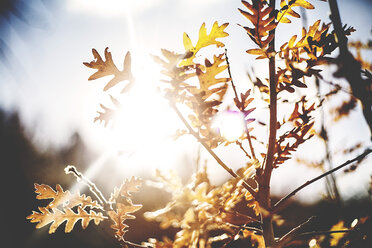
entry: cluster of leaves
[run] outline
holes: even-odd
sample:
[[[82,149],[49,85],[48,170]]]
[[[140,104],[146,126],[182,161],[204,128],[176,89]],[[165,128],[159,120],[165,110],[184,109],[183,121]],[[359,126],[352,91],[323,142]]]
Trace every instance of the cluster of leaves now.
[[[224,29],[228,26],[228,22],[220,26],[215,21],[209,34],[206,29],[204,24],[200,27],[198,41],[194,47],[188,35],[184,33],[183,40],[185,53],[181,54],[171,52],[165,49],[162,49],[163,58],[156,56],[154,58],[163,68],[162,73],[169,78],[163,81],[168,85],[165,90],[165,94],[173,107],[177,104],[184,104],[192,111],[189,117],[192,127],[196,129],[198,134],[202,140],[212,148],[216,147],[223,142],[223,138],[216,133],[212,126],[214,118],[218,112],[218,107],[222,102],[224,96],[225,96],[228,85],[227,83],[231,80],[229,77],[219,77],[219,74],[226,71],[227,67],[225,54],[213,55],[213,62],[206,58],[203,64],[195,62],[197,54],[204,48],[211,45],[215,45],[222,48],[224,44],[216,39],[228,36]],[[194,79],[197,78],[197,83]]]
[[[160,222],[160,227],[165,228],[172,227],[181,229],[176,235],[174,242],[168,240],[162,241],[152,240],[151,242],[157,247],[210,247],[214,244],[228,243],[234,240],[249,238],[256,241],[263,242],[262,234],[260,229],[253,227],[259,225],[259,220],[260,210],[258,204],[247,191],[246,192],[239,179],[232,178],[220,186],[215,186],[211,184],[207,175],[206,166],[204,169],[195,173],[188,184],[183,185],[180,178],[176,175],[172,173],[162,173],[157,170],[156,177],[163,184],[164,189],[168,189],[172,195],[172,199],[164,208],[151,212],[146,212],[144,217],[150,220]],[[254,164],[250,164],[239,170],[243,177],[249,177],[254,169]],[[241,213],[235,208],[239,204],[244,204],[252,210],[248,213]]]
[[[61,224],[66,221],[65,232],[68,233],[72,231],[77,221],[80,220],[84,230],[92,219],[97,225],[107,217],[102,216],[102,212],[97,213],[91,209],[103,210],[103,206],[96,201],[92,201],[91,196],[80,195],[79,193],[71,194],[70,191],[64,191],[58,183],[55,192],[50,186],[43,184],[35,184],[35,193],[37,194],[36,199],[42,200],[49,199],[53,199],[46,207],[39,207],[39,212],[32,211],[33,213],[26,217],[33,223],[38,223],[35,228],[41,228],[51,223],[52,223],[49,229],[49,233],[54,233]],[[72,210],[76,207],[76,211]]]
[[[131,192],[137,192],[143,180],[134,177],[125,180],[119,188],[115,188],[108,201],[102,196],[100,191],[92,189],[97,187],[83,176],[73,166],[69,166],[65,168],[67,173],[73,173],[79,179],[88,185],[99,201],[93,201],[91,197],[77,192],[73,194],[69,191],[64,191],[58,183],[55,191],[49,185],[41,184],[35,184],[36,199],[43,200],[51,200],[46,207],[39,207],[39,212],[33,211],[27,218],[33,223],[37,223],[36,228],[41,228],[51,223],[49,229],[49,233],[54,233],[58,227],[66,221],[65,232],[68,233],[72,231],[76,223],[80,220],[84,230],[92,219],[96,225],[107,219],[111,219],[112,223],[111,228],[115,231],[114,236],[118,241],[124,244],[127,242],[124,237],[128,227],[124,222],[128,219],[134,219],[133,213],[139,210],[143,206],[138,204],[133,204]]]

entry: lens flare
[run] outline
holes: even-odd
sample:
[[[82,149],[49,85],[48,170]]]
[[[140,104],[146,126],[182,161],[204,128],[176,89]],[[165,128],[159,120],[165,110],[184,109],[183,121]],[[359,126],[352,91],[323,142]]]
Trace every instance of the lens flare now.
[[[244,117],[240,112],[232,111],[225,111],[218,115],[215,120],[213,125],[220,133],[223,137],[229,141],[233,141],[238,140],[245,130],[245,124]]]

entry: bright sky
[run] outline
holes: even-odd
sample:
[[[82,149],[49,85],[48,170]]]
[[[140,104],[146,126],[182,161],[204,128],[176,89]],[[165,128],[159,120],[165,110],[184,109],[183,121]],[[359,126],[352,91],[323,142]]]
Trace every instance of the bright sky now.
[[[28,26],[15,19],[11,19],[12,25],[19,28],[12,28],[6,41],[11,51],[9,63],[1,63],[0,104],[7,109],[17,109],[37,142],[43,145],[67,143],[72,131],[77,130],[83,135],[83,139],[95,149],[103,151],[112,150],[110,137],[114,136],[115,144],[119,143],[127,156],[123,163],[139,163],[144,171],[157,166],[174,167],[180,162],[178,156],[168,156],[173,153],[184,157],[190,155],[195,157],[197,146],[193,139],[183,139],[184,144],[172,142],[164,137],[174,132],[176,126],[180,126],[178,121],[162,99],[156,93],[156,80],[159,76],[149,54],[160,55],[160,48],[183,52],[182,35],[185,30],[195,43],[199,28],[204,21],[208,30],[216,19],[219,23],[230,22],[227,31],[230,35],[225,41],[228,50],[234,81],[239,85],[239,89],[246,88],[248,80],[245,75],[246,69],[254,64],[257,72],[266,73],[266,67],[254,61],[244,51],[252,47],[252,43],[237,22],[246,26],[247,22],[236,9],[243,7],[239,0],[144,0],[140,1],[120,0],[75,0],[61,1],[57,7],[49,11],[43,7],[40,0],[33,0],[32,3],[44,22],[42,26]],[[96,48],[101,54],[108,45],[119,68],[127,51],[132,50],[135,72],[138,76],[137,85],[133,92],[143,92],[147,101],[143,101],[134,93],[130,93],[124,104],[130,107],[122,124],[127,127],[120,136],[93,121],[100,103],[110,104],[108,95],[102,93],[107,78],[90,82],[86,81],[92,71],[81,64],[92,60],[91,48]],[[370,33],[372,20],[370,13],[372,6],[372,1],[339,1],[342,20],[357,29],[352,39],[361,39],[365,41]],[[329,3],[318,1],[311,1],[317,10],[307,12],[308,24],[327,15]],[[273,183],[279,183],[279,188],[273,188],[274,192],[288,191],[294,184],[299,185],[304,179],[295,178],[291,181],[275,177]],[[289,38],[285,32],[300,31],[301,21],[294,21],[294,25],[283,25],[277,32],[284,34],[277,39],[279,45]],[[244,161],[237,159],[228,152],[221,151],[221,156],[231,162],[231,167],[237,168],[243,165]],[[298,169],[283,169],[289,177],[304,172],[309,176],[316,176],[320,172]],[[344,187],[345,192],[356,190],[348,178]],[[215,175],[224,173],[217,165],[213,165]],[[359,176],[368,181],[371,169]],[[323,190],[323,184],[319,182],[317,190],[317,194]],[[304,198],[315,193],[306,192]],[[138,129],[145,130],[140,132],[131,132]],[[132,108],[135,101],[137,109]]]

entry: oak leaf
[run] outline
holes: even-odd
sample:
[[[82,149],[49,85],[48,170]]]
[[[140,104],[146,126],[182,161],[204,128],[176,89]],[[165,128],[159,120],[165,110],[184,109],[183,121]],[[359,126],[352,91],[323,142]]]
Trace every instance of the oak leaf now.
[[[141,185],[143,181],[142,179],[134,177],[132,177],[128,180],[127,178],[118,189],[116,186],[113,193],[112,193],[109,201],[113,203],[117,201],[120,196],[127,198],[125,199],[129,199],[132,197],[131,192],[138,192]]]
[[[71,208],[79,205],[84,208],[89,206],[91,208],[101,209],[103,208],[97,201],[93,201],[91,197],[84,195],[80,195],[77,191],[75,194],[71,194],[70,191],[64,191],[61,185],[57,184],[55,192],[49,185],[43,184],[39,184],[35,183],[34,185],[35,187],[36,199],[42,200],[49,199],[53,200],[45,207],[48,209],[53,209],[62,206]]]
[[[65,207],[62,211],[56,208],[52,210],[45,207],[39,207],[39,212],[34,212],[30,215],[25,218],[29,219],[31,223],[38,223],[35,228],[41,228],[51,223],[52,223],[49,229],[49,234],[54,233],[61,224],[66,221],[65,232],[68,233],[72,231],[77,221],[81,219],[82,227],[84,230],[92,219],[96,225],[97,225],[106,218],[101,213],[97,213],[92,210],[88,212],[80,206],[78,206],[76,214],[71,208]]]
[[[124,221],[128,219],[135,219],[135,216],[131,215],[131,213],[133,213],[137,211],[142,208],[142,205],[136,205],[132,204],[128,205],[117,203],[116,206],[116,211],[112,210],[108,211],[108,214],[111,219],[114,223],[114,224],[110,227],[116,231],[115,233],[116,237],[119,241],[124,240],[124,236],[127,231],[128,225],[124,224]]]
[[[252,24],[254,28],[247,27],[243,27],[247,32],[247,33],[252,40],[254,42],[260,47],[261,53],[257,50],[247,50],[248,53],[259,53],[264,57],[268,57],[267,53],[267,47],[270,42],[274,37],[274,34],[269,34],[270,31],[276,28],[275,16],[269,16],[273,9],[272,7],[268,6],[264,0],[252,0],[252,4],[248,2],[243,0],[242,3],[247,8],[249,12],[243,10],[239,8],[240,13],[249,20]]]
[[[184,46],[186,53],[185,61],[184,59],[180,64],[180,66],[185,66],[194,64],[193,60],[199,50],[210,45],[215,45],[218,47],[222,47],[225,45],[221,42],[216,40],[216,39],[221,38],[228,36],[228,35],[229,34],[224,31],[225,29],[228,25],[228,23],[225,23],[220,26],[219,26],[217,21],[215,21],[209,34],[208,35],[207,30],[205,26],[205,23],[203,23],[199,31],[199,37],[197,42],[195,46],[193,46],[192,42],[188,35],[184,32],[183,39]]]
[[[98,79],[102,77],[113,75],[114,77],[108,82],[104,88],[104,91],[106,91],[120,82],[128,79],[129,83],[122,90],[122,94],[126,91],[132,86],[134,79],[131,70],[131,55],[128,51],[124,60],[123,70],[121,71],[117,68],[113,61],[112,57],[111,52],[108,51],[108,47],[104,50],[105,62],[101,56],[96,49],[91,49],[95,60],[91,61],[90,63],[86,62],[82,63],[86,66],[93,69],[97,69],[98,70],[87,79],[92,80]]]
[[[281,8],[278,14],[277,13],[277,18],[278,22],[285,23],[291,23],[291,20],[287,18],[287,16],[291,16],[296,18],[300,18],[300,15],[291,8],[296,7],[301,7],[307,9],[314,9],[314,6],[308,2],[304,0],[289,0],[287,4],[287,1],[285,0],[281,0],[280,5]]]

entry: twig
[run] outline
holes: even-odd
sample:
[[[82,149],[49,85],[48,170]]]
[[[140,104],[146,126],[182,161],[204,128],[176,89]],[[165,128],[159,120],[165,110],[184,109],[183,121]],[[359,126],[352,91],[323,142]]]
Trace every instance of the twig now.
[[[257,192],[250,186],[245,182],[245,180],[238,175],[221,160],[213,151],[201,138],[193,129],[178,109],[174,102],[170,99],[170,105],[184,124],[188,130],[198,141],[212,156],[222,168],[226,170],[230,175],[237,179],[241,180],[243,187],[248,190],[248,191],[255,199],[257,196]]]
[[[315,231],[302,233],[298,235],[291,240],[293,240],[297,239],[303,236],[310,236],[323,235],[337,233],[346,233],[355,232],[359,231],[359,229],[355,229],[349,230],[351,229],[348,229],[344,230],[338,230],[320,231]]]
[[[230,69],[230,65],[227,54],[227,50],[225,47],[225,52],[226,62],[228,67],[227,68],[228,72],[231,82],[234,93],[237,100],[238,101],[241,103],[241,101],[238,96],[236,89],[236,87],[233,81],[232,75]],[[255,160],[257,160],[252,143],[250,133],[248,128],[246,124],[244,126],[248,141],[252,156]],[[241,108],[240,111],[242,111]]]
[[[295,235],[302,229],[307,225],[311,223],[315,218],[315,216],[313,216],[308,219],[308,220],[301,224],[291,230],[281,238],[275,243],[274,247],[281,247],[285,244],[291,242],[294,238]]]
[[[109,206],[109,204],[107,200],[105,198],[102,193],[93,182],[92,182],[76,169],[76,167],[72,165],[69,165],[64,169],[66,174],[72,174],[76,177],[78,182],[80,181],[88,186],[90,191],[94,194],[101,204],[104,204],[106,209],[106,206]]]
[[[244,148],[242,144],[243,143],[237,140],[235,143],[236,143],[245,154],[250,160],[251,158],[251,157],[248,153]]]
[[[123,243],[123,247],[128,247],[143,248],[153,248],[153,246],[140,245],[135,243],[133,243],[129,241],[123,240],[122,243]]]
[[[273,212],[277,212],[282,204],[291,197],[295,195],[297,192],[311,184],[328,175],[356,161],[361,162],[366,156],[372,152],[372,149],[367,149],[367,150],[358,156],[353,159],[349,160],[338,166],[308,181],[297,188],[287,195],[281,199],[275,204],[273,208]]]

